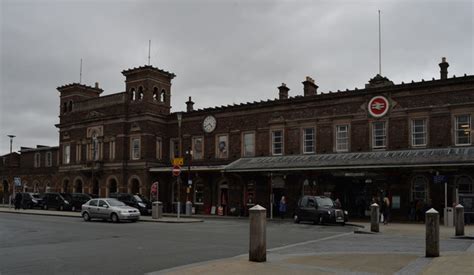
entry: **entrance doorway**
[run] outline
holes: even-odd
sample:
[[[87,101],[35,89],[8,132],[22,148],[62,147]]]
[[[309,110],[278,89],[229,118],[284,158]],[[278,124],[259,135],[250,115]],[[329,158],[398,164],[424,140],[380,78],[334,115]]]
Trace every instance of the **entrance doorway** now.
[[[75,192],[78,193],[83,193],[83,185],[82,180],[78,179],[77,179],[75,183]]]
[[[69,193],[69,180],[65,179],[63,182],[63,192],[65,193]]]
[[[132,194],[139,194],[140,192],[140,183],[138,179],[135,178],[131,180],[131,186],[130,190]]]
[[[100,191],[99,186],[99,182],[96,180],[94,180],[92,188],[92,194],[97,195],[95,196],[99,196]]]
[[[112,177],[109,181],[108,188],[109,186],[108,191],[108,196],[112,193],[117,193],[117,181],[113,178]]]

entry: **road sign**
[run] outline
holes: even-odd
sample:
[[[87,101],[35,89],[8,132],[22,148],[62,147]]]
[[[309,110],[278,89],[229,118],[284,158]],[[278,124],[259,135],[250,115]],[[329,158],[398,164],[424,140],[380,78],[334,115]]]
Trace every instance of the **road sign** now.
[[[172,170],[173,176],[175,176],[176,177],[180,175],[181,171],[181,167],[178,165],[174,165]]]
[[[174,158],[173,161],[173,166],[183,166],[184,164],[184,159],[182,158]]]
[[[188,181],[188,185],[191,186],[192,184],[192,180],[190,178]]]

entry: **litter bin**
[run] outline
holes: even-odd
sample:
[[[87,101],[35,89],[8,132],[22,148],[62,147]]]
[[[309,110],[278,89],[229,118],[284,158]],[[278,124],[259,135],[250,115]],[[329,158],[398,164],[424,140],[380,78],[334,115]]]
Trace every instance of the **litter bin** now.
[[[163,209],[162,202],[158,201],[156,201],[152,203],[152,218],[155,219],[160,219],[162,217],[162,213]]]
[[[453,207],[446,207],[448,208],[444,208],[444,225],[447,226],[453,227],[454,225],[454,212]]]

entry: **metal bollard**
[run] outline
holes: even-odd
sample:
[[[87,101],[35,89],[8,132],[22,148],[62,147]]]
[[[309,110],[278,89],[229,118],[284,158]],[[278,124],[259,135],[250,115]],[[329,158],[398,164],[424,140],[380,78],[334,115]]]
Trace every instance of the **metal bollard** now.
[[[432,208],[425,213],[426,236],[426,257],[439,257],[440,246],[439,231],[439,212]]]
[[[249,257],[249,261],[260,262],[266,262],[266,209],[259,205],[257,205],[249,209],[250,229]]]
[[[371,232],[379,232],[379,214],[380,216],[379,209],[379,205],[375,203],[374,202],[371,206]]]
[[[192,214],[192,203],[191,201],[187,201],[186,204],[185,212],[187,216],[191,216]]]
[[[455,208],[455,222],[456,220],[455,227],[455,236],[464,236],[464,208],[461,204],[457,204]]]

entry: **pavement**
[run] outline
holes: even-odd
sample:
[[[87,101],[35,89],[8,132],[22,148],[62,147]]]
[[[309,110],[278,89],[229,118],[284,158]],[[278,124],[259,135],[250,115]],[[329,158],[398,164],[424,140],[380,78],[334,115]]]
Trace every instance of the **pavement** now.
[[[370,223],[357,224],[365,229],[354,229],[364,234],[345,233],[323,239],[299,243],[272,249],[267,249],[267,261],[262,263],[250,262],[247,254],[229,258],[188,265],[155,272],[148,274],[292,274],[431,274],[474,274],[474,226],[465,226],[465,237],[454,237],[454,227],[440,226],[440,257],[428,258],[424,256],[425,225],[415,224],[397,224],[381,225],[379,233],[370,234]]]

